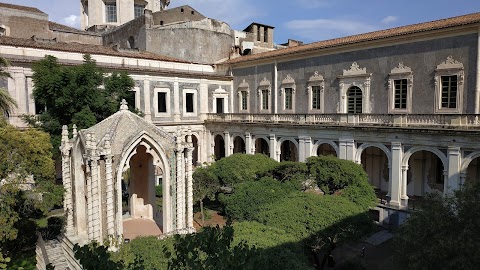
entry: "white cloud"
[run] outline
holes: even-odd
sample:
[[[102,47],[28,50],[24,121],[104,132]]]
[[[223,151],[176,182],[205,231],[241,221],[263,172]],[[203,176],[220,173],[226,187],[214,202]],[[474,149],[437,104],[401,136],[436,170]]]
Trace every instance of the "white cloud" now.
[[[80,17],[75,15],[70,15],[70,16],[63,18],[63,21],[66,25],[74,27],[79,27],[80,25]]]
[[[362,33],[378,30],[377,28],[371,25],[357,21],[342,19],[316,19],[314,20],[296,20],[290,21],[285,24],[286,28],[301,39],[307,42],[312,41],[317,41]]]
[[[171,1],[169,8],[171,8],[183,5],[189,5],[205,16],[225,22],[235,29],[245,27],[259,17],[260,12],[251,1],[225,0],[179,0],[175,1]]]
[[[394,16],[388,16],[384,18],[383,18],[381,22],[384,24],[389,24],[394,22],[398,20],[398,17]]]

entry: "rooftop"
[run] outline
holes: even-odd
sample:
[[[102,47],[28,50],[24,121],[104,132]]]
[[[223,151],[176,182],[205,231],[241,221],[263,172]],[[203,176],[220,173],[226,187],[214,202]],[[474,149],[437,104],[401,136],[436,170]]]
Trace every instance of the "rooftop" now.
[[[0,3],[0,8],[4,8],[13,9],[30,12],[34,13],[38,13],[43,15],[47,15],[44,12],[36,8],[32,7],[17,5],[4,3]]]
[[[465,15],[417,24],[410,25],[388,29],[366,33],[338,38],[311,43],[299,46],[286,48],[282,49],[240,57],[226,61],[227,64],[232,64],[246,62],[256,60],[266,59],[313,51],[330,48],[370,41],[379,40],[400,36],[423,32],[436,30],[478,23],[480,22],[480,13],[473,13]]]

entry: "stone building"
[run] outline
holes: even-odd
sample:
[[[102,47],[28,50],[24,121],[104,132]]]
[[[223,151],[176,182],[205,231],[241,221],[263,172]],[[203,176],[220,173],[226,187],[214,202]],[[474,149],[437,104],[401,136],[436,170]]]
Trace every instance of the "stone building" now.
[[[204,16],[189,6],[168,10],[145,10],[142,16],[101,32],[81,31],[49,22],[47,15],[36,9],[0,3],[0,55],[10,60],[12,78],[1,82],[20,105],[10,117],[10,123],[24,127],[19,115],[36,113],[39,106],[32,98],[31,64],[48,54],[56,57],[65,65],[81,64],[83,54],[88,53],[106,70],[127,70],[135,81],[135,107],[145,113],[144,121],[148,122],[148,140],[110,140],[110,146],[116,143],[132,149],[112,152],[112,176],[97,184],[113,187],[116,200],[121,190],[119,173],[128,163],[122,158],[133,153],[135,148],[140,157],[131,156],[131,160],[149,163],[148,177],[162,175],[162,181],[176,190],[171,172],[153,162],[159,152],[171,157],[168,151],[176,148],[169,143],[173,137],[181,139],[182,145],[191,143],[182,136],[176,136],[180,126],[191,137],[192,161],[185,162],[185,167],[215,160],[236,153],[263,153],[277,160],[303,161],[310,156],[332,155],[359,163],[364,167],[384,204],[379,204],[380,221],[395,222],[428,192],[448,193],[479,180],[480,163],[480,12],[462,16],[307,44],[293,42],[295,46],[278,49],[273,44],[273,28],[255,22],[243,32],[231,30],[229,26]],[[72,172],[79,160],[76,143],[82,142],[83,152],[98,153],[80,158],[84,165],[95,159],[101,173],[106,174],[109,157],[100,153],[107,150],[103,133],[93,129],[79,132],[72,138],[65,137],[64,146],[69,145],[65,160],[74,160],[69,167]],[[111,226],[111,210],[95,206],[100,216],[93,230],[88,224],[88,207],[83,225],[79,226],[74,215],[68,229],[75,232],[82,231],[88,241],[111,233],[117,236],[122,232],[120,225]],[[128,209],[130,214],[163,219],[165,232],[176,231],[173,205],[179,201],[176,197],[161,215],[153,206]],[[138,188],[133,184],[129,200],[137,201],[132,194],[142,193],[143,203],[131,204],[145,206],[152,188]],[[23,21],[40,26],[34,34],[17,22]],[[72,203],[67,199],[65,209],[76,211],[72,194]],[[76,183],[73,177],[64,176],[65,185]],[[166,134],[154,135],[153,125]],[[92,130],[98,139],[85,139]],[[219,53],[204,54],[212,50],[209,46],[215,46]],[[188,43],[198,47],[201,43],[201,49],[189,50]],[[120,221],[119,207],[115,206],[115,217]],[[255,54],[243,53],[250,46]],[[92,179],[92,174],[85,171],[85,179]],[[101,199],[91,199],[92,208]],[[155,44],[146,41],[154,37],[158,38]],[[167,37],[173,42],[160,45]],[[89,190],[88,182],[79,191]],[[142,171],[134,175],[147,175],[147,171]],[[184,35],[192,35],[188,41]]]

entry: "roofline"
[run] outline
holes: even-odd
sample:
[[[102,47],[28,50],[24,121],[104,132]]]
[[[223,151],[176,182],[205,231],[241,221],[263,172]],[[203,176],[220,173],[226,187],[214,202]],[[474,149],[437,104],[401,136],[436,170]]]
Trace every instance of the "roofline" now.
[[[20,5],[15,4],[5,3],[0,2],[0,7],[10,9],[17,10],[34,13],[45,15],[49,15],[48,14],[39,9],[35,7]]]
[[[256,24],[256,25],[265,26],[273,29],[276,27],[260,23],[254,22],[253,22],[249,25],[243,30],[244,32],[253,25]]]
[[[348,47],[357,44],[370,42],[384,40],[409,36],[417,34],[434,32],[440,30],[449,29],[457,27],[474,25],[480,23],[480,13],[473,13],[444,19],[403,26],[387,29],[359,34],[310,43],[292,47],[240,57],[228,60],[223,63],[233,65],[237,64],[255,62],[270,59],[276,59],[286,57],[293,55],[306,54],[313,53],[334,48]],[[461,20],[458,22],[454,21],[456,20]]]

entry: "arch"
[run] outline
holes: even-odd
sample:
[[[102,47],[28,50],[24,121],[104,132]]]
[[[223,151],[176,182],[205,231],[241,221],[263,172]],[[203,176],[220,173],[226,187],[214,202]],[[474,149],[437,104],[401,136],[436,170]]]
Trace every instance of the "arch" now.
[[[350,87],[347,90],[347,113],[349,113],[358,114],[363,112],[363,92],[361,88],[355,85]]]
[[[127,41],[128,48],[131,49],[135,49],[135,40],[133,36],[130,36]]]
[[[368,176],[370,184],[374,186],[377,191],[381,192],[388,192],[389,187],[388,183],[390,180],[391,152],[385,145],[377,143],[366,143],[359,146],[356,152],[355,161],[359,164],[361,164]]]
[[[446,189],[447,182],[445,178],[446,172],[448,165],[447,157],[439,149],[432,147],[416,146],[406,151],[402,161],[402,167],[406,172],[403,177],[404,177],[406,184],[406,195],[411,196],[424,196],[425,193],[436,191],[444,192]],[[414,155],[420,155],[417,159],[411,160]]]
[[[199,158],[199,150],[198,139],[196,135],[194,134],[191,135],[192,139],[192,142],[194,150],[193,149],[192,156],[192,162],[194,166],[197,166]]]
[[[391,162],[391,152],[385,145],[378,143],[365,143],[361,145],[357,148],[357,149],[355,157],[355,161],[358,163],[361,163],[361,156],[364,150],[370,147],[375,147],[380,149],[384,152],[387,157],[389,166],[390,168]]]
[[[472,161],[479,157],[480,157],[480,151],[476,151],[478,152],[474,152],[463,158],[461,169],[461,172],[465,172],[468,168],[468,167]]]
[[[402,166],[408,166],[408,162],[411,156],[412,155],[417,152],[422,151],[432,152],[433,153],[439,157],[443,164],[444,168],[447,168],[448,162],[447,158],[444,153],[442,153],[439,149],[432,147],[420,146],[416,146],[411,148],[405,152],[402,161]]]
[[[337,158],[339,155],[339,150],[338,146],[335,142],[331,141],[323,140],[319,140],[313,145],[312,149],[311,156],[317,156],[318,150],[318,149],[321,145],[326,144],[330,145],[335,151]]]
[[[268,156],[270,156],[270,146],[269,139],[265,136],[255,136],[255,154],[264,154]]]
[[[169,187],[170,185],[171,170],[169,160],[163,147],[156,142],[151,136],[144,132],[143,132],[131,140],[127,143],[122,151],[121,158],[116,169],[116,177],[117,209],[117,222],[118,234],[123,234],[122,194],[122,189],[121,182],[123,170],[129,163],[131,158],[136,152],[137,147],[141,145],[145,146],[148,153],[152,155],[153,159],[153,165],[157,165],[161,162],[163,171],[164,173],[162,187]],[[173,226],[170,206],[171,198],[170,193],[168,188],[163,188],[163,204],[162,208],[163,232],[166,233],[171,231]]]
[[[234,143],[233,151],[234,155],[236,153],[246,153],[245,141],[241,136],[237,136],[234,138],[233,145]]]
[[[464,185],[468,185],[476,183],[480,183],[480,152],[474,152],[465,157],[462,163],[461,170],[461,174],[462,184]]]
[[[214,136],[214,150],[215,160],[220,160],[220,159],[225,157],[226,156],[225,145],[225,140],[223,135],[218,134]]]
[[[279,160],[282,161],[295,161],[297,162],[299,158],[298,153],[298,148],[299,150],[298,143],[295,139],[291,138],[282,138],[278,141],[277,152],[279,155]],[[284,144],[284,143],[288,142],[288,146]]]

